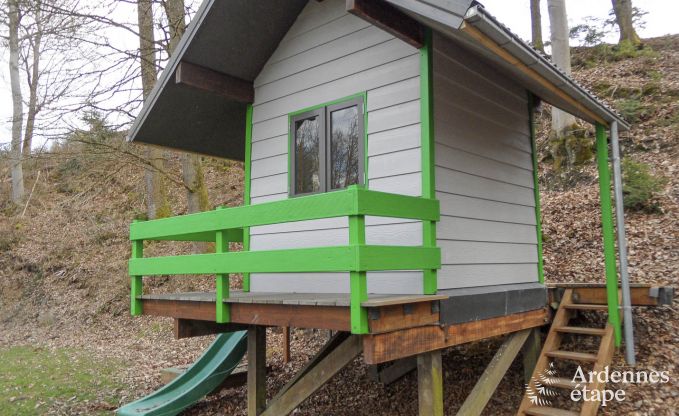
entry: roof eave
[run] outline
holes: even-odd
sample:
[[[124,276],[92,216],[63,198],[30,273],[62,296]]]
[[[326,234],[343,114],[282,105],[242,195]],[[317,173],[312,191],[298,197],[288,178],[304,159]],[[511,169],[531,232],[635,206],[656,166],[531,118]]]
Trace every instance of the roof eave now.
[[[215,0],[204,0],[196,13],[196,14],[187,27],[185,34],[182,36],[174,52],[170,57],[166,66],[161,73],[152,90],[149,95],[145,99],[141,110],[131,126],[127,136],[127,141],[135,141],[144,142],[137,138],[140,129],[151,110],[154,106],[161,92],[173,77],[176,69],[183,57],[191,41],[194,37]]]
[[[594,94],[579,85],[571,78],[564,73],[542,54],[529,46],[508,29],[495,20],[495,18],[488,14],[483,7],[477,5],[470,8],[465,17],[464,23],[472,26],[494,41],[499,46],[521,62],[535,71],[572,97],[609,124],[615,121],[621,130],[629,130],[630,126],[622,117],[601,103]]]

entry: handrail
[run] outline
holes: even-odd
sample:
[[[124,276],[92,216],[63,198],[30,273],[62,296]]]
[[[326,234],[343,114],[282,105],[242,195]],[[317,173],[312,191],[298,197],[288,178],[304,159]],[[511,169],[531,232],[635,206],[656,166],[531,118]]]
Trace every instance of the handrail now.
[[[216,231],[229,230],[231,241],[241,241],[240,229],[247,227],[355,215],[365,215],[435,221],[439,221],[439,204],[437,200],[373,191],[353,186],[344,190],[293,198],[253,205],[236,207],[147,221],[132,223],[130,227],[130,240],[213,241]]]
[[[293,273],[316,272],[350,272],[350,307],[352,333],[369,333],[367,311],[361,305],[367,298],[367,272],[387,270],[435,270],[441,267],[440,248],[433,246],[399,246],[367,245],[365,237],[365,215],[432,221],[439,221],[439,204],[437,200],[372,191],[356,186],[352,186],[344,190],[254,205],[219,209],[212,211],[142,222],[133,222],[129,228],[133,247],[132,257],[129,261],[129,273],[131,277],[131,311],[133,315],[141,315],[142,276],[190,274],[216,274],[216,322],[230,322],[229,305],[222,301],[228,298],[228,276],[232,273]],[[228,242],[242,241],[244,228],[255,226],[345,216],[349,218],[349,245],[275,250],[228,252]],[[215,253],[143,258],[143,240],[212,241],[216,242]]]

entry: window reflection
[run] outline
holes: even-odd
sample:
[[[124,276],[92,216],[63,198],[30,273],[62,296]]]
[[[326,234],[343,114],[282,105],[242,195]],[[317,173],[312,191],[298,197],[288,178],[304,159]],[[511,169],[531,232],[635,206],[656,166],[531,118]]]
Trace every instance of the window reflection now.
[[[357,105],[343,109],[334,111],[330,113],[330,130],[331,134],[330,141],[330,185],[331,189],[335,189],[344,188],[350,185],[359,183],[359,117]]]
[[[297,121],[295,121],[295,192],[300,194],[319,191],[321,187],[320,181],[319,138],[319,116]]]

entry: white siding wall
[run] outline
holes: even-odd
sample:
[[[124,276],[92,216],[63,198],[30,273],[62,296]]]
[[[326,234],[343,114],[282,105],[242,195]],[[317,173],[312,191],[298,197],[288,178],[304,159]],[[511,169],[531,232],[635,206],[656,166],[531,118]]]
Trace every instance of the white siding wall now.
[[[288,198],[288,113],[350,95],[367,91],[368,131],[368,176],[370,189],[419,196],[421,192],[419,73],[419,51],[360,19],[345,13],[345,0],[327,0],[322,2],[310,1],[284,38],[255,81],[255,98],[253,114],[251,201],[254,204]],[[251,250],[315,247],[348,244],[347,218],[337,218],[251,228]],[[303,274],[251,274],[251,290],[263,292],[349,292],[349,278],[347,273]],[[367,218],[367,244],[422,245],[422,223],[383,218]],[[368,273],[368,290],[372,293],[422,293],[421,272]]]
[[[439,289],[505,284],[537,281],[537,241],[530,137],[526,93],[524,89],[501,76],[490,67],[477,60],[466,51],[445,38],[435,35],[434,40],[434,101],[435,123],[436,189],[441,205],[441,220],[437,227],[438,244],[441,248],[443,265],[438,275]]]

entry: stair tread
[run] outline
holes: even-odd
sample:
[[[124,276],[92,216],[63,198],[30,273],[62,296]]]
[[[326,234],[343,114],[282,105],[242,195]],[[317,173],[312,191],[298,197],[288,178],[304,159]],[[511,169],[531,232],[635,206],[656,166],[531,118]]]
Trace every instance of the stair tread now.
[[[575,416],[579,415],[579,413],[568,410],[561,409],[544,406],[534,406],[526,409],[525,414],[532,416]]]
[[[547,384],[551,387],[555,387],[573,390],[577,389],[582,389],[586,384],[574,382],[572,379],[557,377],[555,378],[550,378]]]
[[[577,361],[592,362],[597,362],[597,355],[589,353],[571,351],[559,350],[554,350],[546,353],[547,356],[554,358],[559,358],[573,360]]]
[[[602,311],[608,310],[608,305],[602,304],[587,304],[583,303],[579,304],[575,303],[572,303],[563,305],[566,309],[587,310],[604,310]]]
[[[581,327],[571,326],[561,326],[554,329],[559,332],[563,332],[568,333],[590,335],[596,335],[603,336],[607,331],[603,328]]]

